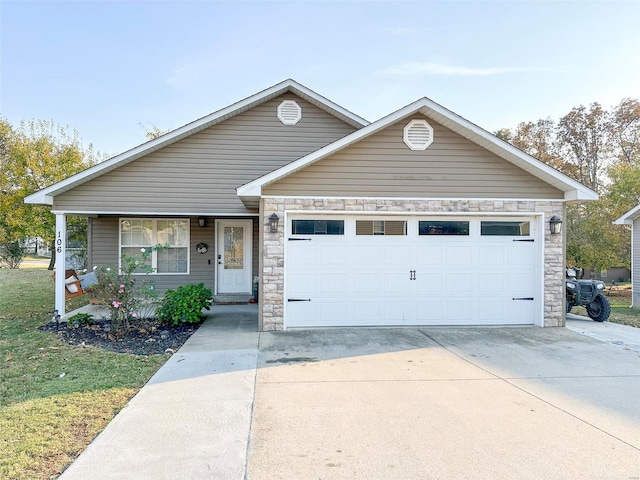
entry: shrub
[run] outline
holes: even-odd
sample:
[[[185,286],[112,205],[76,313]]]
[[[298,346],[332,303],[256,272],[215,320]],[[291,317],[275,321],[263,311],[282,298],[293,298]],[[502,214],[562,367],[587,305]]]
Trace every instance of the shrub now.
[[[91,314],[83,313],[79,313],[74,315],[69,318],[67,323],[70,328],[75,326],[77,322],[78,326],[91,325],[93,324],[94,320],[93,316]]]
[[[189,284],[178,287],[177,290],[167,290],[160,306],[156,311],[156,315],[161,322],[176,325],[183,323],[197,323],[201,322],[203,318],[202,313],[203,308],[208,310],[212,302],[212,293],[211,289],[205,287],[203,283],[198,284]]]
[[[141,254],[138,258],[125,256],[121,258],[121,269],[116,268],[99,266],[93,267],[99,282],[90,288],[100,304],[110,312],[111,320],[111,331],[114,336],[119,337],[126,335],[130,326],[130,322],[140,317],[140,313],[146,309],[148,304],[155,299],[156,294],[152,283],[145,279],[144,275],[140,277],[139,274],[148,274],[154,270],[148,265],[148,258],[153,250],[164,248],[161,244],[148,249],[141,248]]]
[[[25,251],[20,245],[18,241],[12,242],[7,242],[0,246],[0,267],[5,267],[11,269],[18,269],[23,260],[25,255]]]

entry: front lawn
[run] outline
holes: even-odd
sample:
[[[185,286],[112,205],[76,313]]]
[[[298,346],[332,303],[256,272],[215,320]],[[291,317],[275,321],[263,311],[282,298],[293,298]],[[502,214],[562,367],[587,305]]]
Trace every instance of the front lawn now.
[[[55,335],[39,332],[37,327],[51,320],[53,307],[53,280],[49,271],[42,269],[14,270],[0,269],[0,479],[54,479],[75,459],[128,401],[148,380],[167,359],[165,355],[138,356],[112,353],[91,347],[69,346],[58,339]],[[72,307],[81,305],[85,301],[81,297],[68,302]]]

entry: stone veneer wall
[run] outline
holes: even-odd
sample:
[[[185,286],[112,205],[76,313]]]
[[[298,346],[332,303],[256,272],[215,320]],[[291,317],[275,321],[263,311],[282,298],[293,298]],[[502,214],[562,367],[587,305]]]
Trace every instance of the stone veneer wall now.
[[[284,211],[342,211],[346,213],[369,212],[421,212],[430,213],[453,212],[497,212],[530,212],[545,213],[544,231],[544,326],[564,326],[565,320],[564,296],[565,292],[565,262],[563,244],[564,235],[550,235],[548,221],[551,216],[556,215],[564,220],[565,216],[564,202],[558,201],[515,201],[453,200],[386,200],[364,199],[317,199],[265,198],[263,213],[264,224],[263,265],[261,288],[263,331],[283,330],[284,282],[284,222],[281,220],[278,233],[269,233],[268,218],[274,211],[281,219],[285,218]]]

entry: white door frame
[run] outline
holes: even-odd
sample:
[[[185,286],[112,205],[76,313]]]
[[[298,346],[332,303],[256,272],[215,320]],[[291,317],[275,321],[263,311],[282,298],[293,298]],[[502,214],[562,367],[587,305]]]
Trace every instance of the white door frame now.
[[[215,294],[252,294],[253,256],[253,219],[215,219],[215,260],[216,264],[215,271]],[[219,263],[222,259],[224,252],[224,246],[220,245],[219,238],[220,232],[222,232],[225,226],[240,226],[245,227],[244,250],[244,266],[246,264],[244,281],[243,285],[247,289],[236,292],[225,292],[221,293],[219,287]]]

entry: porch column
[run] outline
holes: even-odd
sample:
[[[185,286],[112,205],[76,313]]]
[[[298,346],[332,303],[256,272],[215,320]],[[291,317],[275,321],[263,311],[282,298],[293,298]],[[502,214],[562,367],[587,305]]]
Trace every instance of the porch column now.
[[[66,251],[66,214],[56,213],[56,230],[54,246],[56,258],[55,267],[55,308],[62,318],[65,314],[65,287]]]

